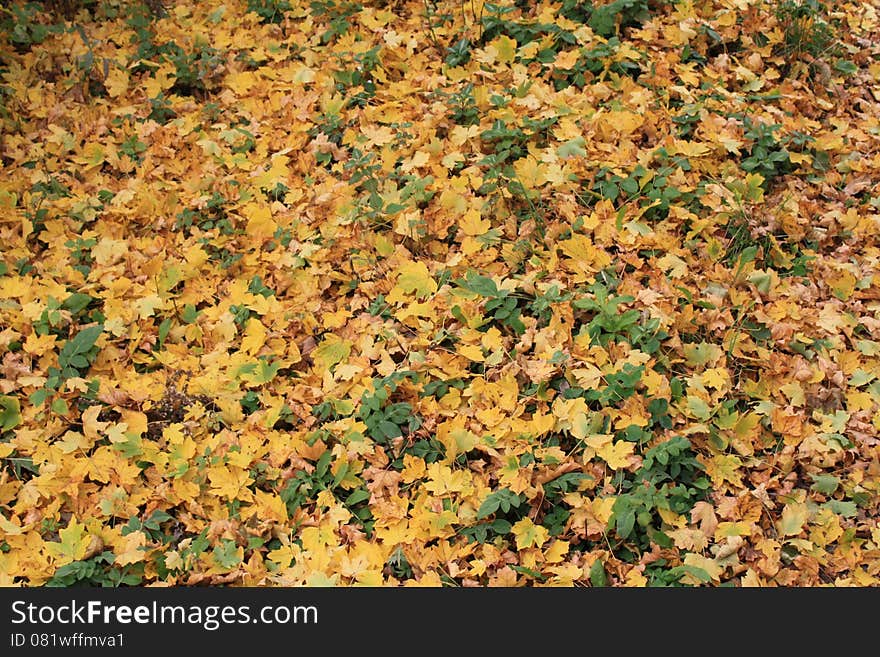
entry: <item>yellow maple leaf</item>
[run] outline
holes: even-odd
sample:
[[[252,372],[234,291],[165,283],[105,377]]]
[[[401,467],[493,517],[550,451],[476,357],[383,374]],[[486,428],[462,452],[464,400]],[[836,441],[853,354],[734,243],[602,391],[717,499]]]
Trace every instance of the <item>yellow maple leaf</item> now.
[[[436,437],[446,448],[446,458],[450,461],[455,459],[459,454],[463,454],[472,450],[479,442],[479,438],[465,427],[463,417],[459,416],[451,420],[441,423],[437,428],[436,433]]]
[[[4,276],[0,281],[0,296],[7,299],[27,297],[30,299],[33,292],[30,281],[26,277],[12,276]]]
[[[103,267],[113,264],[124,258],[129,248],[128,243],[124,240],[117,240],[105,237],[102,237],[92,249],[92,256],[96,263]]]
[[[644,117],[638,114],[627,111],[612,111],[602,116],[603,122],[606,125],[613,131],[626,135],[630,134],[640,127],[644,122]]]
[[[570,542],[556,539],[544,553],[544,560],[548,563],[560,563],[568,553],[570,546]]]
[[[5,536],[9,537],[23,535],[23,528],[12,522],[0,513],[0,530],[2,530]]]
[[[535,157],[529,156],[520,159],[515,162],[513,166],[519,181],[527,188],[532,189],[540,186],[547,182],[546,174],[547,172],[547,165],[538,161]]]
[[[251,480],[250,473],[242,468],[223,465],[215,465],[208,472],[211,493],[230,500],[239,499],[243,501],[249,501],[253,498],[247,487]]]
[[[477,345],[468,345],[464,344],[458,346],[458,353],[470,360],[476,362],[483,362],[485,358],[482,351],[481,347]]]
[[[288,568],[299,554],[298,546],[290,544],[285,545],[283,543],[281,546],[271,551],[266,555],[268,559],[283,568]]]
[[[86,437],[92,439],[97,438],[111,423],[99,421],[98,418],[101,412],[101,407],[96,405],[88,408],[82,413],[82,421],[83,431]]]
[[[647,579],[638,567],[632,567],[627,573],[625,577],[624,583],[627,588],[637,588],[646,587],[648,583]]]
[[[85,554],[90,541],[90,537],[85,526],[79,523],[75,517],[70,520],[68,526],[58,531],[60,541],[46,544],[50,554],[54,556],[57,565],[61,566],[72,562],[81,560]]]
[[[256,355],[263,346],[266,340],[267,332],[262,323],[256,317],[248,318],[245,328],[244,336],[241,342],[241,350],[250,355]]]
[[[585,271],[594,271],[597,265],[602,262],[602,256],[599,249],[595,246],[592,240],[588,236],[581,234],[575,234],[571,238],[558,242],[558,245],[565,256],[573,261],[581,268]]]
[[[801,503],[793,502],[786,505],[783,510],[780,519],[777,523],[777,528],[782,536],[797,536],[802,530],[809,517],[809,510],[806,503]]]
[[[126,70],[114,66],[109,72],[104,81],[104,85],[107,90],[108,95],[113,98],[117,98],[127,91],[129,84],[129,76]]]
[[[524,549],[530,547],[541,548],[549,537],[549,531],[544,527],[540,525],[535,525],[531,518],[525,517],[520,520],[512,526],[511,533],[515,536],[517,549]]]
[[[465,235],[474,236],[481,236],[491,229],[491,222],[487,219],[482,218],[478,209],[471,208],[466,211],[459,224],[462,231]]]
[[[272,212],[270,208],[267,204],[259,203],[249,203],[242,208],[243,215],[247,218],[246,231],[250,237],[266,239],[271,238],[276,231],[278,226],[272,216]]]
[[[396,271],[397,279],[395,285],[386,296],[386,302],[395,303],[409,299],[414,296],[420,299],[427,297],[436,292],[438,288],[437,284],[424,262],[407,262],[401,265]]]
[[[60,440],[55,441],[55,445],[65,454],[70,454],[74,452],[91,448],[93,441],[89,441],[83,434],[73,431],[67,431]]]
[[[516,40],[506,35],[502,35],[495,39],[492,43],[496,50],[497,54],[497,61],[504,63],[512,63],[515,59],[517,44]]]
[[[134,302],[133,306],[137,312],[140,319],[146,319],[154,315],[157,308],[161,308],[164,302],[163,302],[162,298],[155,294],[150,294],[138,299]]]
[[[144,91],[147,98],[154,98],[158,96],[173,85],[176,79],[174,74],[175,68],[173,64],[166,62],[156,68],[152,76],[145,76],[142,82]]]
[[[176,496],[182,501],[190,501],[195,499],[199,496],[201,489],[199,485],[195,482],[187,480],[183,478],[174,478],[172,484],[172,488]]]
[[[612,470],[615,470],[629,466],[633,461],[634,443],[623,441],[613,442],[614,436],[611,434],[594,434],[586,437],[584,441],[588,447],[594,450],[595,454],[604,460]]]
[[[570,431],[573,437],[577,438],[579,440],[584,440],[589,435],[592,428],[587,413],[583,412],[576,412],[572,418],[570,424]]]
[[[825,282],[831,289],[835,297],[843,301],[847,300],[853,295],[858,280],[851,272],[845,269],[840,269],[832,274],[825,276]]]
[[[468,211],[468,201],[466,197],[452,188],[446,188],[441,192],[439,200],[441,207],[451,211],[457,215],[462,215]]]
[[[712,151],[707,145],[703,143],[677,139],[673,140],[672,152],[684,155],[689,158],[694,157],[700,157],[708,154]]]
[[[228,74],[224,80],[224,85],[233,91],[237,96],[245,96],[248,92],[258,81],[256,74],[252,71],[236,71]]]
[[[421,458],[405,453],[403,457],[403,462],[402,481],[405,483],[412,483],[420,480],[426,474],[426,462]]]
[[[404,161],[400,168],[404,173],[422,167],[428,163],[430,159],[430,153],[423,151],[418,151],[411,157]]]
[[[631,464],[635,445],[633,443],[625,441],[619,441],[615,443],[608,443],[597,450],[597,455],[601,457],[608,465],[613,470],[624,468]]]
[[[703,572],[712,581],[718,582],[724,569],[714,560],[695,553],[687,553],[683,560],[684,565],[693,568],[698,569],[698,574],[686,573],[682,577],[681,581],[693,585],[697,585],[706,583],[703,577]]]
[[[721,391],[726,389],[730,383],[730,372],[725,368],[711,368],[702,373],[702,377],[703,385],[709,388]]]
[[[576,49],[572,49],[557,54],[553,64],[554,67],[561,70],[571,70],[579,60],[580,56],[580,51]]]
[[[687,274],[688,266],[686,262],[674,254],[668,253],[657,260],[657,264],[673,278],[682,278]]]
[[[425,490],[439,496],[440,495],[459,493],[463,495],[470,495],[473,491],[473,483],[469,472],[461,470],[454,470],[450,467],[439,462],[435,462],[427,466],[427,472],[428,480],[424,485]]]
[[[312,360],[323,369],[328,370],[337,364],[345,360],[349,357],[352,345],[351,341],[345,340],[335,334],[328,334],[316,348],[312,353]]]
[[[134,531],[121,538],[121,545],[118,544],[113,547],[116,553],[115,564],[123,566],[144,561],[146,557],[145,547],[147,542],[147,536],[141,531]]]
[[[287,508],[285,503],[278,494],[270,493],[258,489],[255,493],[255,512],[258,518],[281,523],[287,522],[288,518]]]
[[[737,487],[742,486],[742,474],[739,470],[743,464],[742,460],[738,457],[734,455],[718,454],[706,460],[705,464],[706,470],[716,488],[720,488],[725,481],[730,483]]]

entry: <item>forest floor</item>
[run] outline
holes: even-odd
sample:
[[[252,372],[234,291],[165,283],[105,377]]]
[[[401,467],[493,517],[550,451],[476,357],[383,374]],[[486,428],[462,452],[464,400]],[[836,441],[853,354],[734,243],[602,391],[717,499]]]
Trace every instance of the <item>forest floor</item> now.
[[[90,0],[45,12],[39,3],[8,2],[0,16],[0,585],[102,584],[530,586],[876,586],[880,579],[880,3],[756,0],[483,3],[479,0],[388,2],[249,0],[149,3]]]

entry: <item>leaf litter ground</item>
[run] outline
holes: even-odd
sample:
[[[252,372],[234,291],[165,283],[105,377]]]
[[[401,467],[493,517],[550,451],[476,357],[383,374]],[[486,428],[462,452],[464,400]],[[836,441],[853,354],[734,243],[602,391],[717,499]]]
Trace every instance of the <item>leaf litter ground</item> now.
[[[0,582],[6,585],[126,584],[557,586],[872,586],[878,584],[880,430],[880,185],[880,4],[792,1],[552,3],[272,1],[134,3],[104,1],[12,4],[2,10],[0,228]]]

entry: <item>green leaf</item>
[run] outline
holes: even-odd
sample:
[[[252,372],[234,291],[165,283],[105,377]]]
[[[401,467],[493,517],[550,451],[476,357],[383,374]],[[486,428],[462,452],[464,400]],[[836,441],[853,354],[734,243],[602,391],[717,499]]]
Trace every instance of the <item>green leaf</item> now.
[[[836,491],[840,484],[840,479],[834,475],[822,474],[816,475],[811,473],[811,476],[814,482],[810,489],[826,495],[831,495]]]
[[[694,367],[699,367],[714,363],[722,357],[723,351],[718,345],[705,342],[701,342],[697,344],[685,344],[683,350],[687,365]]]
[[[77,370],[88,366],[92,358],[89,353],[103,329],[103,325],[99,324],[85,328],[78,333],[62,347],[58,357],[63,377],[69,378],[80,375]]]
[[[630,177],[620,182],[620,188],[629,195],[631,196],[638,193],[639,189],[639,185],[638,180],[634,177]]]
[[[477,274],[469,273],[464,283],[458,283],[464,288],[481,296],[493,298],[498,296],[498,290],[497,286],[493,280],[486,276]]]
[[[602,560],[597,559],[590,568],[589,575],[591,583],[594,587],[606,587],[608,584],[607,577]]]
[[[635,510],[627,506],[619,512],[615,511],[616,532],[620,538],[625,539],[629,537],[635,525]]]
[[[396,424],[387,420],[381,420],[378,425],[378,429],[386,438],[391,439],[399,437],[402,435],[400,427]]]
[[[855,502],[849,501],[831,500],[822,506],[828,507],[836,514],[847,518],[851,518],[857,516],[857,506]]]
[[[854,387],[860,387],[869,383],[877,377],[873,372],[868,372],[860,368],[856,368],[848,381],[848,385]]]
[[[407,208],[406,204],[397,203],[390,203],[384,207],[385,214],[392,215],[399,213]]]
[[[121,442],[114,442],[111,447],[127,458],[131,458],[142,455],[142,440],[140,436],[133,432],[125,433],[126,440]],[[188,468],[185,461],[182,465],[183,472],[178,471],[174,473],[174,477],[182,476]]]
[[[604,37],[611,37],[615,32],[614,13],[608,9],[610,6],[597,8],[592,14],[589,21],[589,25],[595,32]]]
[[[252,381],[257,384],[264,384],[274,379],[281,366],[281,362],[277,361],[271,364],[262,358],[258,363],[253,374]]]
[[[199,312],[194,305],[190,304],[186,304],[181,314],[182,319],[185,323],[190,324],[194,323],[198,319]]]
[[[59,397],[54,399],[51,405],[51,410],[56,413],[60,415],[68,415],[69,409],[67,402],[63,398]]]
[[[482,519],[491,515],[500,509],[506,513],[513,507],[517,508],[521,505],[522,501],[519,494],[513,492],[508,488],[504,488],[490,494],[483,502],[478,510],[477,519]]]
[[[319,458],[316,464],[315,474],[318,479],[322,479],[328,471],[332,457],[332,453],[329,451],[325,451]]]
[[[221,6],[209,14],[208,19],[210,21],[214,24],[220,23],[223,17],[227,10],[225,5],[221,5]]]
[[[565,159],[571,157],[581,157],[586,156],[587,152],[585,148],[585,141],[583,137],[579,136],[564,143],[557,150],[557,154],[560,158]]]
[[[345,500],[345,505],[352,506],[369,499],[371,495],[370,491],[366,489],[360,488],[352,492]]]
[[[612,181],[605,181],[600,184],[599,189],[600,194],[606,199],[612,201],[616,200],[619,194],[619,189],[616,183]]]
[[[504,519],[497,519],[488,525],[493,531],[500,535],[504,535],[510,532],[512,528],[512,526],[510,522]]]
[[[523,566],[512,566],[513,570],[521,574],[532,577],[536,579],[541,582],[545,581],[546,577],[540,572],[530,568]]]
[[[149,529],[156,530],[160,528],[161,523],[165,522],[172,519],[172,516],[163,510],[155,510],[144,523],[144,526]]]
[[[90,295],[79,293],[74,293],[65,300],[62,307],[68,310],[75,315],[85,308],[91,303],[93,299]]]
[[[338,469],[336,474],[333,479],[332,486],[334,488],[340,484],[345,478],[348,473],[349,467],[347,462],[342,462]]]
[[[239,549],[236,544],[232,539],[224,539],[221,544],[214,547],[213,552],[215,563],[222,568],[230,570],[241,564],[241,555],[239,555]]]
[[[758,247],[759,246],[754,245],[744,248],[740,254],[737,262],[738,270],[742,270],[746,265],[754,261],[757,255]]]
[[[20,404],[18,398],[9,396],[0,396],[0,431],[4,432],[12,429],[16,426],[21,423]]]
[[[845,75],[851,75],[855,73],[859,70],[857,65],[847,60],[840,59],[835,62],[834,67],[837,71]]]
[[[159,344],[163,345],[170,331],[172,324],[171,318],[165,318],[161,323],[158,329],[158,336]]]
[[[755,285],[759,291],[765,294],[769,292],[771,285],[772,279],[771,275],[766,273],[761,270],[757,270],[748,275],[748,281]]]
[[[477,520],[482,519],[491,515],[497,511],[499,507],[500,501],[494,494],[490,494],[478,509]]]
[[[711,582],[712,579],[710,574],[703,569],[692,565],[682,565],[673,570],[681,576],[690,575],[695,578],[704,583]]]
[[[63,350],[66,350],[70,356],[80,354],[84,354],[90,350],[94,345],[97,339],[103,331],[103,325],[99,324],[81,330],[64,346]]]
[[[711,415],[711,412],[706,402],[700,398],[694,395],[687,395],[687,405],[689,413],[694,417],[700,420],[707,421]]]

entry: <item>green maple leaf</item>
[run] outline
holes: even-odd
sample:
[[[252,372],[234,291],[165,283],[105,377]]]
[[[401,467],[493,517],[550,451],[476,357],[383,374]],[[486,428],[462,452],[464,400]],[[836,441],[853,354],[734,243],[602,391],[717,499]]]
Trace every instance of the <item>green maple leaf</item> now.
[[[215,563],[222,568],[229,570],[233,569],[241,563],[242,555],[239,548],[233,540],[229,539],[224,539],[219,545],[215,546],[212,552]]]

